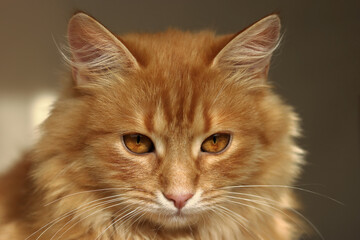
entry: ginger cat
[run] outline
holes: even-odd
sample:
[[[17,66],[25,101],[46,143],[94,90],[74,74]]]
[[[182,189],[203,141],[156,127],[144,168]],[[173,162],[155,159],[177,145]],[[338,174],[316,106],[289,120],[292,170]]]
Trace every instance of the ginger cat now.
[[[65,89],[53,107],[51,114],[41,127],[42,135],[39,141],[13,169],[0,178],[0,239],[23,240],[63,239],[70,240],[148,240],[152,239],[227,240],[297,240],[302,231],[291,187],[298,176],[303,162],[300,148],[295,145],[294,137],[298,136],[297,118],[291,107],[287,105],[274,93],[267,78],[271,57],[279,42],[280,21],[277,15],[267,16],[238,34],[217,36],[209,31],[193,33],[174,30],[153,34],[131,34],[117,37],[91,17],[79,12],[71,18],[68,28],[68,36],[72,74]]]

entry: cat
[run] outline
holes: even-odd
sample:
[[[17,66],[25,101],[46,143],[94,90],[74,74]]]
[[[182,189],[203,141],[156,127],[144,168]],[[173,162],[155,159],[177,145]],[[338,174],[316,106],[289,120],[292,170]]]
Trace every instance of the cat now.
[[[291,187],[299,176],[304,162],[302,150],[296,146],[295,139],[299,134],[297,114],[273,90],[267,79],[271,56],[279,44],[281,24],[278,15],[269,15],[237,34],[217,35],[209,30],[193,33],[171,29],[161,33],[149,34],[130,34],[119,37],[113,34],[93,18],[83,13],[77,13],[69,20],[68,33],[70,57],[66,57],[72,68],[67,84],[41,128],[41,138],[14,168],[0,178],[0,239],[25,240],[57,239],[124,240],[140,239],[255,240],[296,240],[303,232],[302,222],[297,211],[298,205]]]

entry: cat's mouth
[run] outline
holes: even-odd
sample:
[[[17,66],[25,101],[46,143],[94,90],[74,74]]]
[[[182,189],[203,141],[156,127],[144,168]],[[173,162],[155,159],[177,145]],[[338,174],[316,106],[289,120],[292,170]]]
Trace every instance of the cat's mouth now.
[[[178,210],[174,215],[174,216],[179,217],[184,217],[184,214],[180,211],[182,210]]]
[[[175,213],[173,213],[168,216],[169,218],[178,219],[185,219],[193,217],[194,214],[190,214],[183,211],[181,210],[179,210]]]
[[[191,225],[196,222],[201,218],[200,215],[202,214],[197,211],[192,211],[192,209],[188,208],[181,209],[176,211],[174,210],[166,209],[162,208],[157,211],[153,212],[151,212],[151,216],[149,220],[150,220],[156,224],[160,224],[162,226],[172,228],[177,228]]]
[[[167,216],[160,216],[160,217],[157,222],[160,221],[160,222],[163,226],[179,228],[178,227],[188,226],[197,221],[197,219],[196,214],[189,214],[178,211],[178,212],[166,215]]]
[[[197,214],[186,214],[179,212],[175,213],[169,214],[155,214],[153,213],[142,219],[142,224],[147,224],[153,228],[161,228],[165,230],[176,230],[187,229],[191,226],[194,226],[194,224],[198,223],[201,218],[199,218]]]

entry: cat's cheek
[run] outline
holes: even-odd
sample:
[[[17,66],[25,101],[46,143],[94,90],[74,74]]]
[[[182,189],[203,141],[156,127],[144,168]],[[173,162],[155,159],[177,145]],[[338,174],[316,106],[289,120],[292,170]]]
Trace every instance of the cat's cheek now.
[[[197,163],[198,167],[201,171],[205,173],[210,171],[211,172],[215,171],[214,170],[214,166],[217,166],[222,164],[222,163],[227,161],[227,160],[234,152],[233,140],[231,140],[231,141],[227,147],[222,151],[218,153],[214,153],[200,152],[198,154]]]
[[[143,157],[140,159],[122,159],[115,165],[113,165],[113,171],[115,170],[114,178],[129,182],[129,183],[133,183],[139,181],[143,182],[144,181],[149,179],[149,176],[151,176],[152,170],[151,164],[148,163],[152,161],[151,157]]]
[[[153,169],[153,165],[156,164],[156,156],[152,153],[139,155],[133,154],[125,150],[122,145],[118,142],[110,147],[100,147],[97,152],[96,157],[102,168],[106,168],[102,172],[104,171],[103,178],[118,181],[133,183],[137,181],[142,181],[147,178],[152,173]]]
[[[211,184],[210,188],[216,188],[225,186],[233,184],[233,182],[244,182],[248,180],[251,176],[256,168],[255,169],[256,162],[253,155],[254,151],[253,147],[251,145],[247,146],[243,146],[246,144],[239,145],[240,141],[235,141],[226,152],[219,154],[212,154],[204,153],[200,154],[199,159],[199,167],[202,173],[202,178],[203,184],[207,185]]]

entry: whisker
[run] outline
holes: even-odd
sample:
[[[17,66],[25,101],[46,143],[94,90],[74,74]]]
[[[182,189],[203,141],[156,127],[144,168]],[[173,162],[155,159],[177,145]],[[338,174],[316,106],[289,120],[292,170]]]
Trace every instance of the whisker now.
[[[120,203],[114,204],[104,208],[99,209],[88,215],[82,218],[76,222],[74,223],[57,238],[58,239],[59,239],[66,233],[80,222],[93,215],[106,209],[107,209],[118,206],[125,203],[121,202]],[[102,204],[93,207],[82,213],[77,216],[78,217],[85,214],[86,213],[92,211],[96,208],[107,204],[113,202],[118,202],[121,200],[117,199],[112,199],[114,200],[109,200],[108,202],[100,203]],[[50,240],[51,240],[65,227],[70,223],[76,219],[77,218],[74,218],[68,222],[61,228],[56,232]]]
[[[79,215],[80,216],[86,213],[91,211],[95,208],[105,205],[109,203],[118,201],[120,200],[114,199],[116,200],[111,200],[103,202],[99,204],[92,206],[92,208],[84,212]],[[71,213],[63,217],[59,217],[62,219],[60,219],[54,223],[42,233],[39,237],[40,237],[48,230],[54,225],[58,222],[70,215],[71,215]],[[118,195],[107,197],[92,201],[94,202],[102,200],[109,198],[121,197],[124,194],[118,194]],[[63,233],[60,237],[66,233],[68,231],[75,225],[79,222],[92,215],[94,214],[91,214],[86,217],[81,219],[77,222],[73,224],[70,228]],[[72,220],[68,222],[54,234],[51,240],[65,227],[72,221],[75,219],[72,219]],[[124,204],[125,203],[127,199],[123,199]],[[111,189],[109,188],[105,189],[100,189],[102,190],[106,190]],[[101,209],[95,212],[96,213],[102,210]],[[120,188],[110,188],[112,189],[118,189]],[[108,206],[107,208],[103,208],[105,209],[109,208]],[[75,210],[71,211],[74,212],[75,212]],[[119,205],[121,204],[118,204],[115,206]],[[114,206],[109,206],[112,207]],[[83,193],[82,191],[81,193]],[[90,205],[89,207],[91,207]]]
[[[129,221],[130,225],[125,229],[124,228],[124,233],[126,234],[128,233],[130,228],[134,223],[135,222],[131,222],[132,219],[139,215],[138,213],[139,213],[138,209],[141,209],[141,207],[137,207],[133,213],[129,214],[127,219],[123,219],[125,220],[121,223],[120,222],[120,226],[127,224]]]
[[[113,226],[118,222],[127,216],[131,214],[137,210],[138,209],[140,208],[138,207],[136,208],[135,209],[130,211],[131,212],[127,212],[124,216],[120,216],[116,218],[118,219],[115,221],[103,230],[101,234],[99,235],[98,236],[95,240],[101,239],[99,238],[104,235],[107,230],[112,226]]]
[[[190,225],[191,224],[187,224],[191,234],[191,235],[194,240],[195,238],[193,234],[193,230]]]
[[[138,229],[139,223],[142,221],[138,221],[144,216],[145,216],[146,213],[145,212],[141,214],[135,221],[136,222],[137,220],[137,223],[135,229],[136,231]]]
[[[95,203],[96,202],[111,198],[113,198],[121,196],[122,195],[113,195],[115,196],[111,196],[98,199],[85,203],[81,205],[75,209],[67,212],[48,223],[27,237],[25,240],[27,240],[34,235],[49,225],[51,224],[53,225],[48,228],[50,228],[57,223],[63,219],[69,216],[78,210],[82,209],[83,208],[85,209],[91,206],[91,204]],[[39,237],[47,231],[49,229],[46,229]]]
[[[115,218],[114,221],[116,221],[116,222],[111,222],[113,223],[109,225],[104,231],[104,232],[109,228],[112,226],[115,227],[115,225],[117,222],[116,219],[117,219],[122,216],[119,216]],[[139,204],[144,201],[138,201],[140,202],[135,202],[134,204],[134,202],[129,205],[128,206],[126,209],[130,208],[128,207],[130,206]],[[123,209],[121,209],[115,213],[113,214],[116,215],[121,211],[123,211]],[[98,235],[98,239],[102,234],[103,236],[103,233],[99,236]],[[137,209],[142,207],[138,206]],[[142,216],[146,214],[144,213],[143,213]],[[112,233],[111,237],[113,235]]]
[[[128,190],[133,188],[105,188],[103,189],[99,189],[84,191],[73,193],[57,199],[46,204],[43,206],[47,206],[59,201],[63,200],[62,199],[77,195],[86,193],[97,192],[103,191],[118,190]]]
[[[264,210],[257,207],[251,205],[238,202],[230,200],[227,200],[227,202],[236,203],[236,204],[251,208],[255,209],[259,211],[269,215],[272,216],[272,214],[268,212],[267,212]]]
[[[145,213],[140,214],[140,216],[137,212],[135,212],[132,217],[127,220],[128,221],[129,221],[138,215],[139,215],[135,220],[133,221],[132,222],[125,230],[125,232],[128,232],[133,224],[135,224],[141,217],[145,215]],[[141,209],[141,207],[138,208]]]
[[[226,208],[227,207],[220,208],[218,208],[223,206],[217,205],[213,206],[218,210],[220,211],[220,213],[224,214],[224,215],[229,217],[233,219],[247,232],[253,237],[256,237],[253,232],[254,231],[250,231],[248,227],[248,224],[246,223],[241,222],[240,219],[238,219],[233,216],[233,212]],[[214,211],[215,214],[218,214],[216,213],[218,212]],[[220,216],[221,218],[221,215]]]
[[[155,234],[151,240],[155,240],[156,238],[158,233],[163,226],[161,223],[160,223],[158,227],[156,229]],[[165,214],[163,212],[157,212],[157,214],[161,219],[161,215],[162,216]]]
[[[315,192],[311,190],[306,189],[294,186],[280,185],[236,185],[234,186],[228,186],[220,188],[221,189],[241,188],[285,188],[302,191],[304,192],[313,194],[330,200],[337,203],[341,205],[343,205],[345,204],[335,199],[323,194]]]
[[[234,212],[223,206],[218,205],[218,207],[219,207],[223,209],[232,213],[233,214],[234,214],[247,223],[248,223],[248,219],[245,218],[237,213]]]
[[[287,214],[275,205],[274,207],[274,204],[278,204],[279,203],[269,198],[267,198],[250,194],[246,194],[248,195],[252,195],[252,196],[260,198],[270,202],[271,203],[263,203],[265,202],[250,199],[227,196],[235,199],[243,200],[252,202],[257,203],[257,204],[266,206],[280,212],[290,219],[299,226],[299,224],[295,221]],[[322,239],[324,239],[323,235],[321,233],[313,223],[302,214],[298,211],[295,209],[290,207],[286,207],[286,208],[302,218],[305,221],[309,224],[319,236]],[[245,205],[245,204],[237,202],[231,201],[232,202],[243,205]],[[249,206],[254,208],[256,208],[253,206]]]

